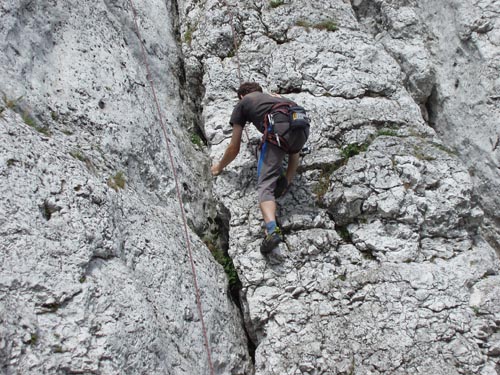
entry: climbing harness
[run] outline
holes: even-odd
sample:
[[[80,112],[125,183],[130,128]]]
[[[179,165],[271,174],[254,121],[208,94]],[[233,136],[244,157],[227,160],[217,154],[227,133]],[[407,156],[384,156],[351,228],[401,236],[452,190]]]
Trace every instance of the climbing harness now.
[[[307,135],[306,131],[310,126],[309,118],[307,117],[305,109],[293,102],[281,102],[274,105],[264,118],[263,129],[263,134],[259,148],[262,149],[266,144],[268,142],[279,147],[288,154],[293,154],[302,150],[302,146],[300,149],[292,149],[285,138],[286,134],[291,131],[293,132],[302,131]],[[278,134],[274,128],[274,117],[276,114],[280,114],[288,116],[289,128],[282,134]]]
[[[176,190],[183,223],[185,239],[191,267],[195,292],[197,308],[202,327],[202,331],[210,370],[210,375],[214,375],[214,367],[212,361],[211,354],[206,327],[204,321],[199,288],[197,279],[196,270],[193,258],[189,236],[187,221],[181,194],[174,160],[170,146],[170,141],[163,118],[153,81],[142,37],[138,26],[136,9],[133,3],[133,0],[128,0],[132,9],[135,27],[141,48],[142,55],[147,73],[148,80],[152,93],[159,118],[159,122],[163,133],[170,162],[172,171],[174,177]]]

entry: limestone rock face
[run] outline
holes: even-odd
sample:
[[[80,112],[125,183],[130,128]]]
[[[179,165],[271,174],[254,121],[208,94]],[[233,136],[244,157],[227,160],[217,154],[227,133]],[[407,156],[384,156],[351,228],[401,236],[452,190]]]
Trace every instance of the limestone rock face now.
[[[498,357],[499,307],[497,300],[499,262],[493,248],[480,236],[484,213],[478,204],[474,182],[454,150],[444,142],[427,123],[422,108],[438,83],[437,63],[424,43],[412,34],[433,36],[410,1],[405,8],[388,1],[273,1],[228,3],[208,0],[204,2],[182,1],[179,6],[188,84],[204,83],[203,110],[204,132],[211,145],[211,158],[220,159],[232,133],[227,121],[236,102],[236,90],[241,80],[259,82],[266,91],[281,93],[307,108],[313,123],[308,144],[313,153],[303,156],[299,173],[289,194],[280,201],[279,215],[286,242],[267,260],[258,252],[263,233],[255,188],[256,163],[254,150],[261,136],[250,125],[239,156],[215,181],[214,192],[230,211],[230,250],[243,285],[241,294],[247,331],[256,346],[255,374],[500,374]],[[374,38],[375,31],[382,28],[380,8],[391,32]],[[448,120],[436,112],[431,119],[436,130]],[[359,22],[362,4],[365,20],[371,15],[370,26]]]
[[[398,2],[382,0],[368,1],[353,1],[360,22],[389,53],[400,61],[405,77],[405,85],[422,109],[430,124],[449,148],[456,150],[472,178],[481,205],[486,214],[483,233],[500,255],[500,192],[499,188],[500,172],[500,119],[500,79],[498,73],[500,69],[500,4],[497,0],[479,1],[446,0],[438,2],[432,1],[412,1]]]
[[[191,269],[170,165],[148,81],[154,81],[164,117],[190,226],[189,233],[214,367],[220,374],[248,374],[253,370],[239,312],[228,296],[226,275],[196,233],[202,233],[215,206],[209,185],[197,183],[208,179],[208,161],[190,141],[184,125],[188,110],[181,99],[183,78],[174,29],[175,9],[161,1],[136,2],[138,20],[152,75],[147,78],[130,2],[28,1],[2,1],[0,8],[0,89],[2,93],[0,128],[0,253],[0,372],[7,374],[80,373],[91,374],[207,374],[209,369],[196,302]]]
[[[255,375],[500,374],[500,263],[493,247],[498,239],[498,141],[498,1],[391,1],[387,0],[269,1],[104,1],[100,2],[4,0],[0,5],[0,210],[0,368],[4,374],[72,373],[210,375],[192,270],[194,264],[214,374]],[[255,150],[261,135],[248,125],[239,157],[216,179],[209,175],[210,162],[221,158],[232,132],[228,122],[241,80],[258,81],[266,91],[283,94],[305,107],[311,118],[310,154],[305,154],[290,192],[279,201],[279,219],[286,241],[266,259],[258,252],[263,235],[261,214],[257,204]],[[241,282],[239,308],[228,294],[228,277],[209,252],[215,247],[228,248]],[[177,193],[184,203],[193,262],[189,258]]]

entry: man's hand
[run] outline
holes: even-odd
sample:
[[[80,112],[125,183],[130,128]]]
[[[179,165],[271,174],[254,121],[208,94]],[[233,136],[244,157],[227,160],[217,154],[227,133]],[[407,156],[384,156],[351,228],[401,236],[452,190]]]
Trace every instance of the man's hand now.
[[[217,176],[221,173],[223,169],[221,168],[219,163],[215,163],[211,168],[211,172],[213,176]]]
[[[211,172],[213,176],[219,175],[227,165],[231,163],[236,157],[239,153],[241,140],[243,130],[243,126],[237,124],[233,124],[233,130],[230,143],[226,149],[222,158],[219,162],[214,164],[211,168]]]

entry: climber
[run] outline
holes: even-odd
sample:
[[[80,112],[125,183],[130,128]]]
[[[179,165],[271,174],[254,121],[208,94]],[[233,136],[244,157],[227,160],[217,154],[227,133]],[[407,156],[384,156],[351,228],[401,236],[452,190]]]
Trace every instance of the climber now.
[[[266,228],[266,233],[260,249],[264,255],[269,253],[282,242],[281,230],[276,223],[276,206],[275,199],[281,197],[288,191],[299,164],[299,153],[309,136],[309,122],[302,107],[297,106],[294,102],[278,95],[271,95],[263,93],[260,84],[253,82],[244,82],[237,91],[239,102],[234,108],[230,120],[233,129],[231,140],[221,160],[210,168],[214,176],[219,175],[227,165],[235,159],[239,152],[243,129],[247,122],[252,122],[263,135],[259,150],[259,158],[257,174],[258,180],[257,186],[259,203]],[[288,154],[288,165],[285,173],[282,166],[284,158]]]

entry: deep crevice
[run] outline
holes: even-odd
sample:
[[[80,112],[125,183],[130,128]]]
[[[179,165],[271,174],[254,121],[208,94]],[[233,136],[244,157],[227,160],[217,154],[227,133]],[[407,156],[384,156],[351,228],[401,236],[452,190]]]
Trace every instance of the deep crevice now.
[[[168,1],[166,6],[171,5],[170,11],[174,16],[172,21],[173,30],[178,46],[178,50],[179,60],[176,66],[178,70],[179,90],[179,96],[184,104],[183,119],[182,124],[184,124],[186,129],[191,135],[191,140],[194,144],[193,138],[198,139],[206,146],[208,143],[203,130],[202,121],[202,108],[201,101],[205,94],[204,86],[202,82],[203,72],[198,72],[189,76],[184,63],[185,59],[182,50],[182,38],[180,30],[180,18],[178,2],[175,0],[170,3]],[[195,82],[190,82],[191,79]]]
[[[427,122],[430,127],[434,129],[436,129],[436,125],[438,100],[438,94],[436,86],[433,86],[431,93],[425,102],[424,105],[426,112],[426,116],[422,117],[427,118]]]
[[[198,233],[211,252],[215,259],[223,266],[229,281],[228,288],[228,296],[240,312],[239,320],[246,336],[247,348],[251,360],[254,365],[256,346],[252,339],[244,320],[244,314],[241,297],[242,293],[242,285],[229,253],[229,234],[230,210],[222,204],[218,202],[215,215],[208,215],[205,233]],[[209,145],[202,127],[202,113],[203,107],[201,102],[205,95],[203,80],[203,70],[188,72],[185,67],[181,44],[180,19],[179,6],[177,0],[171,2],[171,11],[173,15],[173,28],[178,44],[179,55],[178,74],[180,96],[186,108],[183,121],[192,138],[195,133],[204,144]]]

